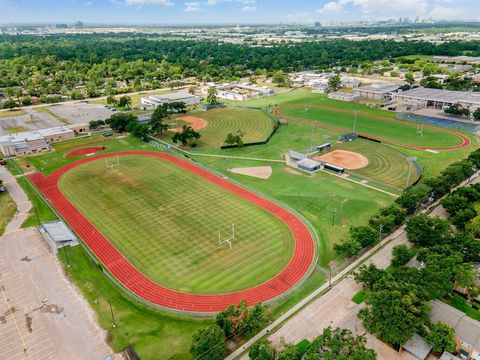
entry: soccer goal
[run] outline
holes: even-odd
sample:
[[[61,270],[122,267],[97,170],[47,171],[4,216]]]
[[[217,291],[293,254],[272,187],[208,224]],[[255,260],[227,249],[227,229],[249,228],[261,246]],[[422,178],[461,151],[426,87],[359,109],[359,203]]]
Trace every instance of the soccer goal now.
[[[119,157],[118,155],[115,157],[111,158],[107,157],[105,158],[106,168],[108,170],[112,170],[120,165]]]
[[[232,232],[230,236],[224,239],[222,239],[221,232],[222,231],[218,230],[218,242],[219,246],[220,246],[226,243],[229,245],[229,248],[231,251],[232,247],[232,242],[235,238],[235,226],[232,222]]]
[[[311,108],[311,104],[307,103],[305,103],[304,112],[306,112],[310,110]]]
[[[416,134],[422,136],[423,136],[423,132],[424,124],[422,123],[418,125],[417,128]]]

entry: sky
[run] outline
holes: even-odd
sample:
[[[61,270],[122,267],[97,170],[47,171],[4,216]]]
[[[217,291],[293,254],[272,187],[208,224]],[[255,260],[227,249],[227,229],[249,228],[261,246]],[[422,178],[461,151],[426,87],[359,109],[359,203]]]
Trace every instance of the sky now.
[[[310,23],[317,21],[341,22],[367,20],[383,20],[391,18],[407,17],[411,19],[420,18],[430,18],[444,20],[480,20],[480,0],[0,0],[0,24],[21,23],[69,23],[80,20],[86,23],[107,24],[198,24],[231,23],[235,24],[254,23]]]

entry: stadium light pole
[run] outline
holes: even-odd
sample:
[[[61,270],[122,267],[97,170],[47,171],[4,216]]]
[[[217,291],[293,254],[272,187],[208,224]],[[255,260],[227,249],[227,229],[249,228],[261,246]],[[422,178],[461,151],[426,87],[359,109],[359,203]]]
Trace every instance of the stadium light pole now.
[[[357,119],[358,112],[355,112],[354,122],[353,129],[353,133],[357,132],[356,131],[356,127]]]
[[[330,225],[334,226],[336,211],[337,213],[337,209],[335,209],[337,208],[333,209],[332,224]]]
[[[109,305],[111,314],[112,321],[112,325],[114,328],[118,325],[116,325],[114,316],[112,304],[110,300],[108,301]]]
[[[67,249],[66,250],[67,245],[63,246],[63,248],[65,256],[67,263],[67,267],[70,268],[70,265],[68,256]]]

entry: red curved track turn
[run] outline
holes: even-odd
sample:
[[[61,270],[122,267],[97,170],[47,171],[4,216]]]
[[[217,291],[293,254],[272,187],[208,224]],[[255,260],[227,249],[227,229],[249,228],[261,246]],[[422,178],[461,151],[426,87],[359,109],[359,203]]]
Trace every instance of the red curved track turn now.
[[[161,307],[188,312],[198,312],[205,313],[222,311],[230,305],[238,303],[244,299],[250,304],[271,300],[290,289],[307,274],[313,262],[315,255],[314,239],[305,224],[293,214],[274,203],[237,185],[207,171],[200,167],[182,159],[168,154],[145,151],[129,151],[123,152],[104,154],[78,160],[60,168],[47,177],[38,172],[29,175],[30,179],[51,203],[114,277],[127,289],[141,299]],[[255,287],[232,293],[213,295],[200,295],[184,293],[166,288],[152,281],[136,269],[94,226],[62,193],[57,185],[60,177],[70,170],[82,164],[99,159],[118,155],[123,156],[127,155],[148,156],[157,157],[175,164],[253,203],[274,215],[288,226],[294,237],[295,243],[295,251],[287,266],[275,277]]]
[[[429,128],[439,132],[448,133],[460,139],[462,143],[458,145],[446,147],[424,147],[398,142],[392,140],[359,133],[361,136],[383,142],[397,145],[418,150],[452,150],[461,149],[469,146],[471,142],[467,136],[451,130],[436,127],[428,125],[424,125],[424,128]],[[281,108],[296,107],[300,107],[300,105],[287,105],[282,107],[277,107],[275,110],[275,115],[286,119],[309,124],[312,124],[312,121],[301,118],[285,115],[281,113]],[[367,116],[368,117],[383,121],[387,121],[405,124],[405,125],[415,127],[419,125],[405,121],[377,116]],[[346,132],[350,132],[350,130],[339,127],[323,124],[319,122],[314,122],[314,125],[338,131]],[[352,112],[319,105],[311,105],[315,107],[337,112],[353,114]]]

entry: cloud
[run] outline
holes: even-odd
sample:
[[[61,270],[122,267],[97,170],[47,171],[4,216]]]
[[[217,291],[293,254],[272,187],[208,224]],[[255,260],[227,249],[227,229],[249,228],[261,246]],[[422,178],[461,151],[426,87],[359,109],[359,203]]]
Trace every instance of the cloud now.
[[[254,12],[258,9],[257,8],[256,6],[244,6],[243,8],[242,6],[242,11],[245,12]]]
[[[348,6],[354,10],[358,10],[363,17],[376,18],[380,18],[402,16],[417,16],[426,14],[429,6],[428,4],[428,0],[338,0],[336,1],[329,1],[321,8],[316,11],[318,14],[338,13],[344,10]],[[450,1],[448,0],[439,0],[442,1]]]
[[[289,22],[298,23],[311,23],[315,21],[313,17],[312,18],[312,13],[308,12],[296,12],[298,13],[288,14],[285,19]]]
[[[429,16],[434,19],[445,20],[457,19],[463,17],[465,17],[467,14],[464,8],[462,7],[452,7],[442,6],[438,5],[440,6],[435,6],[430,13]]]
[[[149,5],[167,7],[165,6],[170,6],[175,5],[169,0],[124,0],[126,5],[131,6],[136,6]]]
[[[198,12],[202,11],[201,7],[199,2],[186,2],[185,5],[185,11],[188,12]]]

